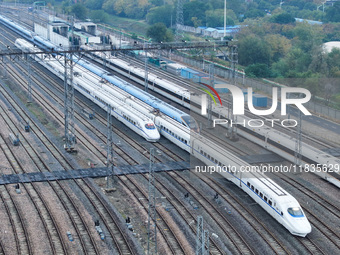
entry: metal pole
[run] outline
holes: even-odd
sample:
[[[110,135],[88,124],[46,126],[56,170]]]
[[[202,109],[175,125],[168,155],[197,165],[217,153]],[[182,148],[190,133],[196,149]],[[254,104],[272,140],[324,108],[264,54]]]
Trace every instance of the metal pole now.
[[[210,64],[209,67],[209,76],[210,86],[214,87],[214,64]],[[212,120],[212,101],[211,97],[209,97],[208,102],[208,124],[210,127]]]
[[[201,254],[205,255],[209,255],[210,251],[210,247],[208,246],[210,246],[209,231],[210,230],[204,230],[204,237],[202,245],[202,249],[203,253]]]
[[[300,110],[299,112],[299,119],[297,127],[297,134],[295,146],[294,162],[296,166],[300,166],[301,165],[301,161],[302,145],[302,140],[301,142],[302,136],[302,114]]]
[[[144,46],[145,60],[145,90],[147,93],[148,89],[148,68],[147,57],[146,42],[144,42]]]
[[[196,241],[196,255],[203,255],[203,251],[202,249],[204,241],[203,223],[203,218],[202,216],[198,216],[197,219],[197,224]]]
[[[224,2],[224,38],[226,35],[226,0]]]
[[[71,51],[68,55],[64,57],[64,63],[65,71],[64,78],[65,100],[64,104],[65,126],[65,143],[64,148],[69,152],[73,152],[76,141],[74,122],[74,95],[73,72],[73,68],[74,64],[73,60],[74,32],[74,20],[72,16],[72,30]]]
[[[154,148],[150,148],[150,156],[149,175],[148,196],[148,245],[147,249],[148,251],[147,255],[153,254],[157,254],[157,235],[156,214],[156,204],[155,191],[155,187],[154,164]],[[151,243],[151,221],[153,221],[154,225],[154,248],[152,252]]]
[[[107,106],[107,182],[106,186],[108,190],[109,189],[111,188],[110,182],[110,166],[112,171],[113,171],[113,152],[112,145],[113,145],[113,141],[112,118],[111,109],[112,111],[111,105]],[[111,172],[112,175],[114,173],[112,172]]]
[[[30,55],[27,56],[28,72],[28,101],[27,101],[28,103],[32,102],[32,81],[31,77],[32,73],[31,66],[31,59]]]

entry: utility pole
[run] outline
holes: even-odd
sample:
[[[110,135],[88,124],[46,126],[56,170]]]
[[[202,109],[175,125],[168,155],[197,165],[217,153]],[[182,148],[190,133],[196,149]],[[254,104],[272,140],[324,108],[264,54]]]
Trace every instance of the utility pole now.
[[[226,35],[226,0],[224,0],[224,39]]]
[[[112,188],[113,184],[113,178],[112,176],[112,181],[110,186],[110,167],[111,169],[111,174],[113,177],[113,165],[114,167],[113,160],[113,148],[112,150],[113,142],[113,137],[112,118],[111,109],[112,111],[111,105],[107,106],[107,181],[106,188],[108,189]]]
[[[32,76],[31,61],[31,56],[29,55],[27,55],[27,59],[28,71],[28,98],[27,103],[31,103],[32,101],[32,81],[31,74]]]
[[[65,98],[64,103],[65,128],[65,143],[64,147],[66,151],[70,152],[74,152],[74,149],[76,142],[74,118],[74,95],[73,72],[73,67],[75,64],[73,60],[74,38],[74,19],[72,16],[71,39],[71,45],[70,49],[71,49],[70,53],[65,54],[64,59],[64,66],[65,70],[64,79],[64,94]]]
[[[144,46],[145,60],[145,82],[144,80],[145,90],[147,93],[148,89],[148,65],[147,60],[148,62],[147,55],[147,51],[145,45],[146,47],[146,42],[144,42]]]
[[[301,142],[302,136],[302,114],[300,110],[299,113],[299,118],[297,128],[297,135],[295,145],[294,162],[296,166],[300,166],[301,165],[302,147],[302,140]]]
[[[157,254],[157,235],[156,214],[156,202],[155,191],[155,187],[154,156],[154,148],[150,148],[150,156],[149,173],[148,198],[148,248],[147,246],[148,251],[147,255],[153,254]],[[151,221],[153,221],[154,225],[154,249],[151,248]]]
[[[203,225],[203,218],[202,216],[198,216],[197,219],[197,224],[196,241],[196,251],[195,255],[203,255],[204,236]]]
[[[208,114],[207,112],[208,118],[208,126],[211,126],[212,124],[212,100],[210,96],[208,99]],[[209,78],[210,86],[213,87],[214,87],[214,64],[209,64]]]
[[[236,83],[236,66],[238,62],[238,52],[236,44],[235,46],[234,44],[231,48],[231,58],[232,62],[231,60],[232,68],[232,81],[235,86]]]
[[[185,25],[184,24],[183,13],[183,0],[178,0],[177,3],[176,21],[176,28],[175,41],[178,42],[179,42],[181,37],[182,37],[181,26]]]
[[[209,230],[204,230],[204,237],[203,241],[204,241],[202,244],[202,252],[203,250],[202,254],[205,255],[209,255],[210,251],[210,243],[209,234]]]

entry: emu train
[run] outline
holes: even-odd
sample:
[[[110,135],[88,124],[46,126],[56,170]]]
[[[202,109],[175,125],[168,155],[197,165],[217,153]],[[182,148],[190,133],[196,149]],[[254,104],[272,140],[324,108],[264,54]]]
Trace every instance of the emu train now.
[[[300,236],[305,236],[311,232],[311,227],[304,213],[296,199],[274,182],[260,173],[243,173],[240,168],[249,165],[224,149],[200,135],[191,131],[191,129],[169,117],[154,111],[149,108],[140,107],[140,106],[146,103],[140,101],[137,107],[139,111],[152,118],[160,133],[208,165],[218,167],[225,169],[219,173],[237,185],[250,196],[275,219],[293,234]],[[131,96],[127,96],[131,101],[130,106],[133,100],[137,103],[137,99]],[[97,89],[96,85],[89,82],[90,87]],[[101,96],[105,97],[108,95],[102,92]]]

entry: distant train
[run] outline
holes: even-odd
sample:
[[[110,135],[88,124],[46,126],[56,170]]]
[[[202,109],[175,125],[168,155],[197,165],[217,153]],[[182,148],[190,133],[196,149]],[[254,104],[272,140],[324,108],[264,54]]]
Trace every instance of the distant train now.
[[[237,123],[245,123],[245,125],[237,125],[238,130],[238,134],[256,143],[290,161],[294,162],[296,142],[296,138],[283,133],[265,124],[260,127],[256,127],[248,125],[252,118],[242,115],[237,117]],[[154,91],[189,109],[201,114],[201,96],[194,93],[190,93],[188,89],[182,87],[170,81],[161,78],[149,72],[148,77],[149,89]],[[315,171],[314,173],[339,187],[340,187],[339,174],[340,160],[308,144],[302,142],[303,149],[302,152],[302,160],[308,164],[321,165],[323,168],[328,166],[329,172],[323,171]],[[144,70],[128,63],[124,60],[113,56],[105,60],[110,64],[106,65],[113,70],[138,83],[144,86]],[[228,108],[225,107],[212,105],[212,112],[213,118],[220,118],[229,120]],[[92,52],[89,56],[99,63],[103,63],[102,57],[102,53],[98,52]],[[147,98],[141,100],[144,100],[154,107],[153,101],[149,102]],[[131,90],[131,94],[139,98],[138,94]],[[91,49],[91,46],[81,46],[85,49]],[[165,108],[162,112],[171,116]],[[116,81],[109,81],[118,86]],[[264,119],[259,119],[260,123]],[[183,69],[183,66],[178,67]]]
[[[106,111],[110,110],[112,115],[142,137],[151,142],[159,141],[160,135],[152,120],[129,106],[115,97],[108,97],[103,89],[106,85],[100,83],[101,78],[97,77],[92,86],[87,85],[90,81],[78,74],[82,73],[76,65],[73,70],[77,75],[75,75],[73,80],[75,89],[97,104]],[[36,55],[42,61],[37,61],[60,78],[64,80],[64,67],[57,61],[45,59],[42,56]],[[35,48],[32,44],[23,39],[16,39],[15,46],[25,52],[39,51],[40,50]]]
[[[133,104],[135,109],[153,119],[160,133],[167,138],[202,161],[209,166],[220,167],[222,170],[220,174],[234,183],[253,198],[256,202],[274,218],[294,235],[305,236],[311,232],[311,226],[306,217],[301,207],[296,199],[274,182],[260,173],[243,173],[241,169],[249,165],[226,150],[200,135],[194,132],[182,122],[178,122],[172,117],[166,116],[159,112],[142,100],[142,102],[133,96],[125,94],[126,97],[124,101],[128,103],[131,107]],[[118,91],[118,87],[103,86],[103,91],[97,99],[98,101],[113,97]],[[97,90],[96,85],[87,78],[81,81],[89,86],[84,87],[86,90],[90,88]],[[84,75],[80,68],[79,78]],[[123,94],[127,92],[120,90],[118,94]],[[117,98],[123,99],[116,94]]]
[[[305,236],[311,232],[311,227],[302,209],[296,199],[274,182],[260,173],[242,173],[240,169],[250,169],[250,165],[232,154],[228,151],[200,135],[192,131],[166,115],[155,112],[154,108],[115,86],[105,86],[105,90],[107,95],[115,96],[137,110],[143,113],[153,120],[159,131],[162,135],[206,164],[211,167],[213,166],[222,170],[220,174],[234,183],[249,195],[274,218],[293,234],[300,236]],[[84,70],[88,76],[87,79],[92,75]]]

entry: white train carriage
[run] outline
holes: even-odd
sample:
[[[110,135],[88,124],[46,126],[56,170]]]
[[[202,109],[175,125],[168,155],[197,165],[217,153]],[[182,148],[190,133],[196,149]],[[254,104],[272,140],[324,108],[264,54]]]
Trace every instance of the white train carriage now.
[[[152,120],[134,109],[126,104],[125,102],[120,100],[113,95],[107,93],[103,87],[106,85],[89,85],[89,82],[86,78],[82,77],[82,79],[77,79],[74,83],[76,89],[85,96],[105,110],[111,107],[111,112],[113,116],[117,119],[122,122],[132,130],[150,142],[154,142],[159,141],[160,135],[154,124]],[[96,82],[99,83],[99,78]]]
[[[213,166],[219,169],[221,175],[231,181],[252,197],[256,202],[274,218],[294,235],[305,237],[309,233],[311,232],[311,226],[306,217],[301,207],[295,198],[270,179],[266,177],[261,173],[253,172],[247,170],[253,169],[249,164],[235,156],[223,148],[198,135],[191,133],[191,149],[193,155],[209,166]]]
[[[282,224],[293,234],[303,236],[307,235],[311,230],[310,225],[297,201],[279,186],[263,176],[255,176],[245,175],[241,176],[241,172],[237,172],[229,177],[231,173],[227,171],[223,175],[239,186],[261,205],[266,211]],[[154,121],[164,136],[208,165],[225,166],[230,164],[240,169],[241,166],[245,166],[248,164],[234,156],[227,151],[197,134],[189,131],[191,130],[170,118],[161,114],[149,110],[149,115],[153,114]],[[110,99],[107,94],[103,93],[96,97],[101,101],[103,107],[108,104]]]
[[[190,107],[190,92],[186,89],[173,83],[169,83],[168,81],[161,78],[154,74],[149,72],[148,77],[148,82],[149,86],[148,88],[158,93],[162,94],[166,93],[167,97],[176,102],[187,107]],[[128,63],[121,59],[111,56],[108,58],[104,53],[98,52],[92,52],[90,56],[99,63],[104,64],[103,59],[106,59],[105,62],[109,63],[109,67],[113,70],[138,83],[144,85],[145,79],[145,70],[132,65]],[[88,46],[81,46],[82,49],[93,49],[92,47]]]
[[[147,117],[126,104],[122,101],[116,98],[107,96],[105,91],[101,89],[100,82],[101,78],[97,76],[97,80],[94,74],[90,76],[86,73],[82,73],[82,69],[77,67],[77,64],[73,70],[75,74],[73,80],[74,88],[105,110],[107,110],[111,105],[111,111],[112,115],[142,137],[151,142],[159,141],[160,135],[152,120]],[[62,79],[64,79],[64,67],[56,60],[51,61],[37,56],[42,60],[38,62],[46,67],[50,71]],[[18,48],[22,47],[25,51],[33,49],[31,50],[36,51],[32,44],[22,39],[17,39],[16,44]],[[63,61],[61,57],[59,61]]]
[[[238,125],[239,134],[257,143],[274,152],[279,154],[286,159],[292,161],[294,160],[295,141],[295,137],[288,136],[267,126],[262,128],[254,128],[247,126],[243,128],[242,126]],[[149,88],[194,111],[200,113],[201,111],[201,100],[200,95],[192,94],[186,89],[176,84],[166,80],[164,80],[149,72]],[[305,163],[317,165],[319,164],[324,167],[328,165],[328,171],[332,172],[331,174],[323,171],[313,172],[325,179],[340,187],[339,172],[340,160],[307,144],[303,143],[303,148],[307,148],[302,151],[303,156],[303,160]],[[113,70],[141,84],[144,84],[144,70],[133,66],[127,63],[126,61],[113,57],[107,60]],[[225,107],[217,106],[213,105],[213,114],[214,118],[228,117],[228,109]],[[93,53],[91,57],[102,63],[101,57],[102,57],[101,53]],[[243,116],[238,116],[238,122],[243,122],[248,123],[250,118]],[[176,63],[172,64],[176,66]]]

